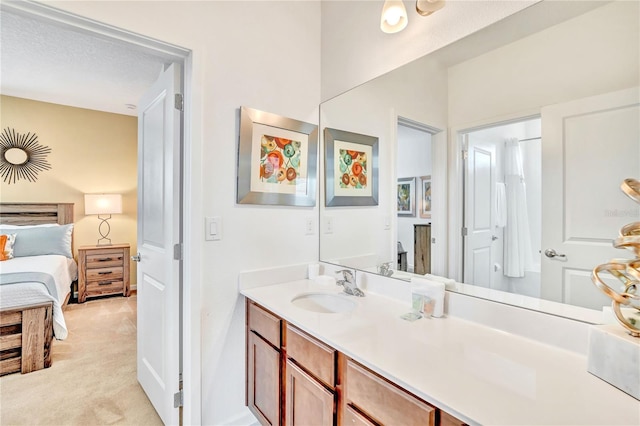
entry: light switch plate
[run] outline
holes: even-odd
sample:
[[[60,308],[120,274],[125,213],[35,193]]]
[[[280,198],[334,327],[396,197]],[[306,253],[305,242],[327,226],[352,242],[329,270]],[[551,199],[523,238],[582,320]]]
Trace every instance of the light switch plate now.
[[[384,216],[383,221],[383,229],[386,230],[390,230],[391,228],[391,217],[389,216]]]
[[[210,241],[216,241],[222,239],[222,220],[220,216],[213,217],[205,217],[205,240]]]

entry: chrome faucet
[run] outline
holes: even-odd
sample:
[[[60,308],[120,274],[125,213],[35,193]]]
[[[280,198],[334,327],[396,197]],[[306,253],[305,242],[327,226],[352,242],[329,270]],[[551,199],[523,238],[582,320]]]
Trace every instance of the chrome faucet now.
[[[360,297],[364,297],[365,295],[363,291],[357,287],[354,273],[350,270],[347,269],[343,270],[336,271],[336,273],[342,273],[343,279],[337,281],[336,285],[342,285],[344,288],[344,292],[348,294]]]
[[[391,268],[391,262],[385,262],[378,266],[378,273],[384,276],[389,277],[393,274],[393,270]]]

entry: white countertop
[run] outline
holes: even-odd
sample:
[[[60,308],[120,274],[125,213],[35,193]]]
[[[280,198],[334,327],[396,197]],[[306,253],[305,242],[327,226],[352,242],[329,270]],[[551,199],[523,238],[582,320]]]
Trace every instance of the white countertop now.
[[[534,341],[454,317],[423,319],[412,322],[402,320],[399,316],[411,310],[408,304],[369,292],[363,299],[344,295],[357,303],[355,309],[347,313],[315,313],[296,307],[290,300],[299,293],[314,292],[341,293],[341,287],[318,285],[308,279],[242,290],[243,295],[260,304],[289,322],[434,405],[471,424],[502,425],[640,425],[640,402],[586,371],[586,357]]]

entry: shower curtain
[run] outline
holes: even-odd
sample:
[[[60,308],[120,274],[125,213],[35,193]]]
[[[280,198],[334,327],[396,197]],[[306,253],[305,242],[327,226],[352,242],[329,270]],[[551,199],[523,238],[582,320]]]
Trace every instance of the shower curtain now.
[[[509,137],[506,141],[505,154],[505,177],[507,216],[504,239],[504,275],[508,277],[524,277],[526,269],[532,266],[533,261],[526,194],[526,187],[523,166],[523,161],[518,139]]]

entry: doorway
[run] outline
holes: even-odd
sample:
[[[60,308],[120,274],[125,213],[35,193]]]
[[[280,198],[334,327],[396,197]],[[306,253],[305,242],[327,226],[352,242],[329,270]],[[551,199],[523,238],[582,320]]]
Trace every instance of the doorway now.
[[[446,154],[446,131],[397,115],[395,160],[397,188],[395,193],[397,197],[396,248],[398,262],[397,269],[422,275],[429,273],[444,276],[446,247],[443,238],[438,237],[446,233],[447,220],[440,210],[445,205],[446,193],[444,186],[446,171],[446,161],[436,161]]]
[[[463,283],[534,297],[540,297],[541,191],[541,173],[542,155],[541,122],[540,116],[486,126],[461,132],[464,153],[463,238]]]
[[[421,244],[416,244],[416,233],[421,233],[425,229],[431,227],[432,134],[425,129],[417,126],[410,126],[403,122],[399,122],[397,129],[397,147],[396,165],[398,184],[398,216],[397,227],[398,269],[423,275],[431,272],[431,261],[430,238]]]
[[[190,149],[189,129],[191,113],[190,104],[191,70],[190,51],[158,40],[154,40],[71,14],[42,4],[26,2],[2,3],[2,14],[13,14],[24,19],[30,19],[39,26],[49,26],[53,29],[65,29],[74,33],[78,38],[107,41],[115,48],[106,53],[100,49],[91,50],[87,57],[108,54],[113,62],[118,63],[118,57],[112,57],[118,46],[135,51],[139,58],[143,56],[151,56],[162,58],[164,67],[175,62],[183,72],[182,84],[179,91],[184,97],[184,125],[179,127],[180,138],[176,144],[179,159],[176,165],[183,171],[177,173],[177,203],[184,199],[191,200],[189,162],[184,153]],[[190,342],[176,350],[181,358],[193,358],[192,353],[200,351],[199,347],[200,335],[192,335],[191,329],[199,330],[199,326],[191,321],[193,316],[199,317],[199,312],[192,316],[193,306],[198,306],[197,297],[191,297],[191,290],[184,290],[180,284],[178,302],[181,313],[172,330],[180,335],[180,340]],[[200,416],[200,374],[199,363],[190,363],[185,376],[184,390],[185,410],[185,422],[198,424]],[[176,207],[183,219],[177,221],[178,225],[170,230],[172,235],[183,235],[185,239],[179,239],[174,242],[188,250],[191,236],[182,230],[189,228],[189,215],[184,214],[183,202]],[[194,264],[187,259],[179,269],[178,282],[173,281],[176,286],[185,281],[183,276],[193,274]],[[174,371],[175,381],[182,380],[182,366]],[[77,64],[66,62],[63,57],[60,66],[70,68]],[[171,388],[167,392],[177,392],[183,388],[182,384]],[[95,81],[96,75],[86,75],[87,80]],[[163,406],[174,407],[172,393],[170,405],[162,402]],[[114,85],[118,86],[119,81],[109,81]],[[172,94],[169,100],[173,106],[174,99]],[[171,243],[171,258],[175,249]],[[139,303],[144,296],[139,292]],[[142,198],[138,187],[138,200]],[[184,182],[179,179],[181,175],[185,176]],[[144,210],[139,204],[138,213]],[[135,79],[134,75],[129,74],[129,78]],[[126,62],[122,62],[123,68],[126,68]],[[162,70],[158,66],[157,73]],[[90,109],[99,109],[86,106]]]

